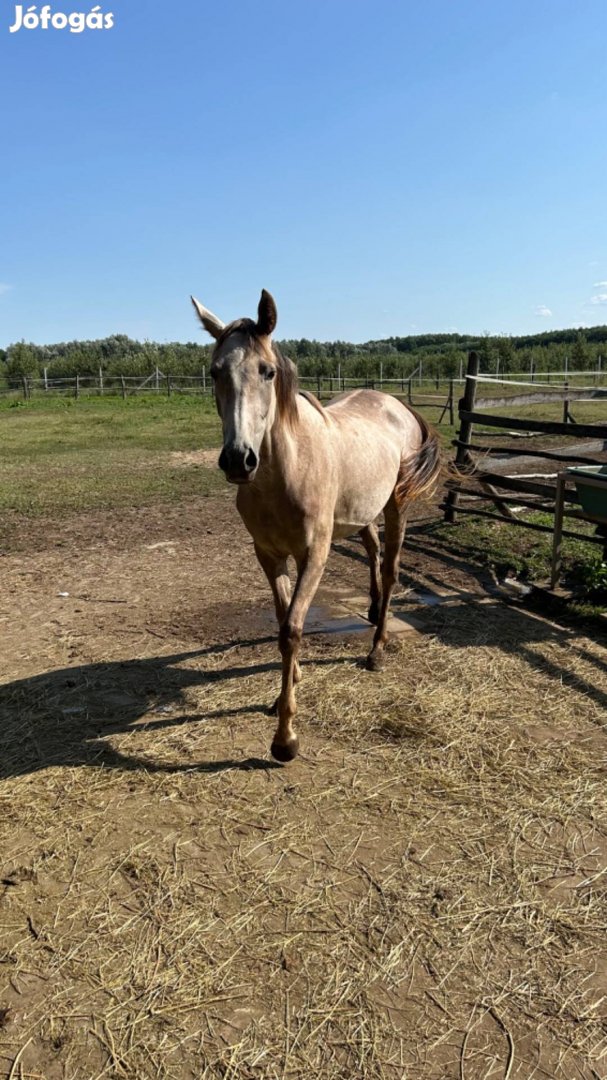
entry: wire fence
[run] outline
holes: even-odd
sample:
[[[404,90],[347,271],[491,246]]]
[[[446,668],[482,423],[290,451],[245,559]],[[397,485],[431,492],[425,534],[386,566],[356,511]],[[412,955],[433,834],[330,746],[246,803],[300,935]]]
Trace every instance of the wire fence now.
[[[125,398],[140,395],[184,395],[213,398],[214,383],[204,368],[198,375],[172,374],[156,368],[146,376],[109,375],[100,370],[97,375],[76,375],[72,377],[52,378],[46,370],[42,379],[25,376],[0,381],[0,396],[28,401],[48,397],[72,398],[114,396]],[[411,405],[418,407],[436,408],[440,411],[439,424],[448,413],[450,423],[454,423],[454,411],[467,380],[456,378],[422,378],[418,368],[407,376],[403,373],[400,378],[384,378],[381,369],[374,376],[348,377],[339,373],[331,375],[301,376],[298,381],[301,389],[312,391],[323,402],[340,393],[354,389],[375,389],[401,396]],[[572,391],[570,398],[580,397],[579,389],[587,390],[590,400],[600,386],[607,386],[607,372],[597,368],[593,370],[570,372],[565,370],[539,373],[537,378],[531,378],[529,372],[511,372],[500,375],[487,373],[479,376],[486,397],[501,398],[519,393],[519,388],[532,388],[536,391]]]
[[[16,396],[26,400],[46,395],[61,395],[77,398],[84,396],[118,395],[124,397],[141,393],[150,394],[204,394],[212,396],[214,392],[213,382],[205,369],[198,375],[189,375],[166,373],[157,368],[147,376],[107,375],[100,371],[98,375],[78,375],[71,377],[54,378],[46,374],[41,379],[25,376],[5,379],[0,385],[0,394]],[[412,395],[414,388],[419,392],[435,390],[440,393],[459,380],[441,379],[419,379],[416,373],[398,378],[384,378],[381,372],[372,376],[355,378],[334,374],[299,378],[300,387],[314,392],[320,397],[329,396],[355,388],[375,389]]]

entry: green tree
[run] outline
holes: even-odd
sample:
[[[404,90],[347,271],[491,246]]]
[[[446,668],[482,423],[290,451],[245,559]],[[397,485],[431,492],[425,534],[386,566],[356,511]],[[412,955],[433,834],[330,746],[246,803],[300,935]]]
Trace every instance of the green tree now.
[[[6,365],[6,375],[10,378],[20,377],[25,375],[31,378],[37,378],[40,374],[39,365],[34,347],[26,344],[25,340],[9,346]]]
[[[480,360],[480,367],[479,369],[481,373],[494,373],[496,369],[496,365],[498,353],[493,339],[486,335],[481,340],[478,349]]]
[[[587,370],[589,362],[589,351],[587,341],[585,335],[579,331],[571,351],[571,366],[573,370],[580,371]]]
[[[496,351],[499,364],[499,369],[500,373],[507,373],[516,370],[515,352],[512,339],[509,337],[500,337],[496,342]]]

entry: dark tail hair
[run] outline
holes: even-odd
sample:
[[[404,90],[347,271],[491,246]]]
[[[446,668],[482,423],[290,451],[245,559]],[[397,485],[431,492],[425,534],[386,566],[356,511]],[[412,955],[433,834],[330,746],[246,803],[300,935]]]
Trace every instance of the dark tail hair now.
[[[422,435],[422,442],[420,448],[414,454],[402,458],[394,494],[397,504],[401,506],[423,496],[428,497],[433,493],[438,483],[442,469],[439,438],[438,434],[424,419],[419,413],[409,407],[420,427]]]

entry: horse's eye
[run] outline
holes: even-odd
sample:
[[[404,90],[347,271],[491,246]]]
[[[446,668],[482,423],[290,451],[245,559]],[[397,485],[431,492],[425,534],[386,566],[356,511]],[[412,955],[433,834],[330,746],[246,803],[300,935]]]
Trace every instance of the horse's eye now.
[[[274,368],[266,365],[260,365],[259,370],[260,375],[265,379],[270,381],[275,378],[276,371]]]

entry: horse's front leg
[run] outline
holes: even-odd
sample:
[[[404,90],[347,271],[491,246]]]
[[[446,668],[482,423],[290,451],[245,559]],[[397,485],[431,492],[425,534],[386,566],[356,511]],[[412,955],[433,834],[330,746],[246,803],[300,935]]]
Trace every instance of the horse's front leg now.
[[[277,621],[280,628],[285,620],[291,600],[291,585],[286,558],[274,555],[261,548],[255,542],[255,550],[257,558],[267,578],[273,593]],[[299,683],[302,676],[299,664],[295,662],[294,682]],[[278,697],[270,710],[277,716],[279,699]]]
[[[292,600],[279,632],[279,645],[282,657],[282,684],[278,704],[278,725],[271,747],[272,756],[278,761],[285,762],[292,760],[298,753],[298,741],[293,725],[296,709],[295,688],[298,660],[306,615],[321,579],[329,552],[330,535],[321,540],[317,539],[298,564],[298,576]]]
[[[267,578],[273,593],[277,620],[280,628],[288,611],[291,598],[291,585],[288,570],[287,559],[275,556],[267,552],[255,543],[255,550],[257,558]]]

